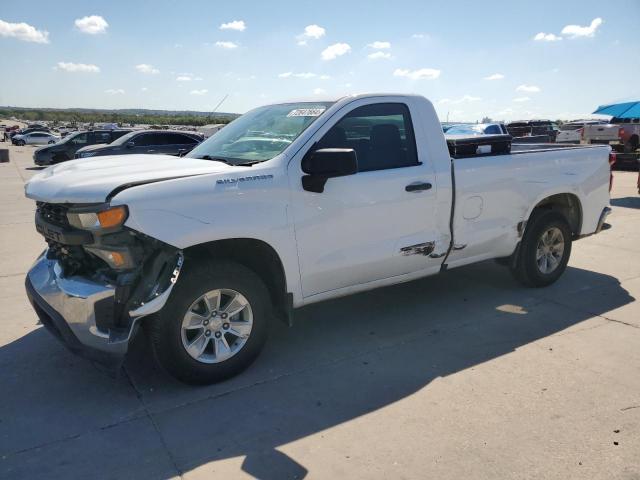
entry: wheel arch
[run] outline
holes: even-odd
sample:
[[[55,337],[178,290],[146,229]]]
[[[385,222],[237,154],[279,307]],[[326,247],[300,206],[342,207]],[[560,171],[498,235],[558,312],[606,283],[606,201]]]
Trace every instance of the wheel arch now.
[[[526,217],[529,221],[534,213],[540,210],[551,210],[559,212],[564,216],[568,223],[574,236],[578,236],[582,230],[583,214],[582,204],[579,197],[575,193],[563,192],[548,195],[538,201]]]
[[[185,258],[208,259],[222,259],[237,262],[254,271],[262,280],[268,289],[275,313],[279,316],[283,315],[287,322],[291,324],[292,296],[289,292],[285,269],[282,260],[275,249],[265,241],[252,238],[232,238],[228,239],[217,240],[194,245],[184,249]]]

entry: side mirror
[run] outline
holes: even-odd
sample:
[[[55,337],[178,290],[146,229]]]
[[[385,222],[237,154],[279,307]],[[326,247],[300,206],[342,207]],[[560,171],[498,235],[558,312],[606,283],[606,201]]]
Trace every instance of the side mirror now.
[[[319,149],[309,153],[303,158],[301,166],[306,175],[302,177],[302,185],[305,190],[317,193],[322,193],[327,180],[331,178],[350,175],[357,173],[358,169],[357,155],[354,149],[340,148],[327,148],[325,149]]]
[[[131,148],[135,147],[135,142],[133,141],[128,141],[126,144],[126,148]]]

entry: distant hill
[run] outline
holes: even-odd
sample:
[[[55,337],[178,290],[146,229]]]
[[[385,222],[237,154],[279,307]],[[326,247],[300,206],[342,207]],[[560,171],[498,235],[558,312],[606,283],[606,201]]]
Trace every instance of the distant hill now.
[[[141,124],[199,126],[207,124],[221,124],[228,123],[238,117],[240,114],[224,112],[181,111],[142,109],[104,109],[70,108],[63,109],[53,108],[0,107],[0,118],[16,118],[27,122],[36,121],[44,121],[58,123],[84,124],[105,123],[115,123],[125,126]]]
[[[240,114],[227,112],[215,112],[215,116],[212,112],[185,110],[168,110],[146,109],[137,108],[123,109],[108,109],[86,108],[55,108],[33,107],[0,106],[0,111],[31,111],[54,112],[82,113],[105,114],[136,115],[142,116],[147,115],[170,116],[210,117],[213,116],[221,118],[225,117],[231,119],[237,118]]]

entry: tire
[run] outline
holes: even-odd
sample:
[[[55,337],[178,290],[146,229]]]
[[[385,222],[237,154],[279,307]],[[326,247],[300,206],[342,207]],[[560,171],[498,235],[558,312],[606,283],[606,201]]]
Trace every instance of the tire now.
[[[528,287],[544,287],[552,284],[560,277],[565,270],[570,257],[572,242],[572,236],[570,227],[565,217],[560,213],[550,210],[542,210],[533,213],[527,225],[523,240],[517,253],[517,257],[511,269],[512,273],[517,280]],[[561,246],[558,240],[562,242]]]
[[[243,265],[227,261],[216,261],[204,262],[197,258],[187,258],[180,277],[166,304],[157,316],[149,319],[145,325],[157,361],[168,372],[181,381],[190,384],[209,384],[222,381],[238,374],[248,367],[258,356],[266,341],[271,308],[268,290],[258,275]],[[225,304],[235,291],[243,300],[249,304],[240,313],[226,317],[229,323],[223,323]],[[207,326],[189,326],[192,330],[184,328],[187,313],[192,318],[209,318]],[[192,351],[199,351],[203,341],[208,343],[198,358],[186,351],[188,343]],[[208,300],[199,300],[205,293],[218,291],[223,294]],[[246,335],[244,339],[231,333],[234,328]],[[213,312],[217,297],[220,311]],[[252,323],[250,327],[247,320],[250,314]],[[208,339],[199,335],[206,334],[209,329]],[[238,348],[235,353],[231,353],[234,348]],[[208,305],[214,308],[208,310]]]
[[[25,146],[25,141],[21,140],[17,140],[19,141],[16,141],[16,146]]]

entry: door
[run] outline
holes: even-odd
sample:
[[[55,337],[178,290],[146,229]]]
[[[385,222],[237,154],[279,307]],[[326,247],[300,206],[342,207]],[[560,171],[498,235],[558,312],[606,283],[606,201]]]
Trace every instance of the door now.
[[[31,133],[25,136],[25,143],[28,144],[38,144],[40,140],[36,133]]]
[[[439,268],[440,260],[428,256],[437,240],[434,215],[435,201],[434,175],[421,132],[417,143],[410,105],[403,103],[370,103],[371,99],[359,100],[344,108],[320,129],[303,150],[297,154],[288,166],[292,192],[291,204],[294,218],[303,292],[305,297],[407,274]],[[358,172],[354,175],[328,179],[322,194],[305,191],[301,185],[302,171],[300,165],[303,156],[311,150],[321,148],[353,148],[358,158]]]

